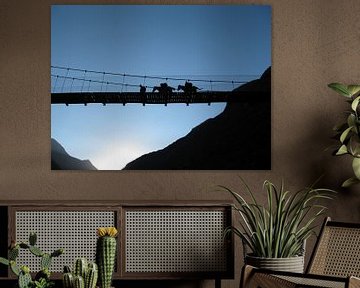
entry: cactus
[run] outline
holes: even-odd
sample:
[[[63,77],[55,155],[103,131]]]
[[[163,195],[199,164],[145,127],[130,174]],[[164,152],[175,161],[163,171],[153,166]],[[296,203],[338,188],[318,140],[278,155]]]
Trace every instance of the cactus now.
[[[59,249],[55,250],[55,251],[51,253],[51,257],[57,257],[64,253],[64,250],[62,249]]]
[[[19,254],[19,246],[16,245],[16,246],[8,251],[8,254],[9,260],[13,260],[15,261]]]
[[[45,253],[35,246],[37,237],[35,233],[30,233],[29,240],[29,244],[23,242],[17,243],[12,239],[8,252],[8,259],[0,257],[0,263],[9,266],[12,271],[18,278],[18,284],[19,288],[24,288],[35,287],[39,288],[44,287],[50,287],[54,283],[50,281],[50,273],[49,268],[53,257],[59,256],[64,253],[63,249],[59,249],[50,254]],[[30,250],[28,251],[37,257],[41,257],[41,270],[36,274],[34,283],[32,280],[29,267],[25,266],[19,267],[16,262],[20,249]]]
[[[64,266],[62,278],[63,288],[73,288],[74,282],[74,277],[69,266]]]
[[[74,272],[75,276],[81,276],[83,279],[84,281],[86,274],[86,273],[88,266],[88,262],[86,258],[79,258],[75,261]]]
[[[84,285],[83,288],[95,288],[96,286],[98,275],[98,269],[96,263],[88,263],[87,258],[77,258],[74,264],[74,273],[71,273],[71,269],[67,266],[64,266],[63,280],[63,284],[64,288],[79,288],[75,286],[75,280],[80,288]]]
[[[97,281],[98,277],[98,267],[96,263],[89,263],[87,273],[86,271],[85,284],[85,288],[95,288],[96,286]]]
[[[112,276],[114,269],[116,254],[116,239],[117,231],[115,227],[109,227],[105,228],[97,228],[97,234],[99,237],[97,240],[96,255],[96,259],[99,270],[99,280],[101,288],[110,288],[111,286]]]
[[[32,283],[32,279],[30,273],[29,273],[30,271],[28,267],[27,266],[23,266],[19,275],[18,282],[18,284],[19,288],[28,288],[31,283]]]
[[[37,241],[37,237],[36,233],[32,232],[31,232],[29,236],[29,243],[31,246],[35,246]]]
[[[82,276],[77,275],[77,276],[74,277],[74,283],[73,281],[74,286],[72,287],[77,288],[85,288],[85,285],[84,280]]]
[[[73,288],[74,286],[74,275],[73,277],[72,273],[66,272],[68,273],[64,273],[62,278],[63,282],[63,287],[66,288]]]
[[[46,253],[45,252],[41,258],[41,264],[40,262],[41,269],[47,268],[48,269],[49,269],[51,264],[52,258],[50,254]]]
[[[45,279],[49,280],[51,274],[48,268],[45,268],[41,270],[35,275],[35,280],[40,281],[42,278]]]
[[[39,257],[43,256],[44,253],[37,247],[35,246],[29,246],[29,248],[28,248],[30,252],[34,255]]]

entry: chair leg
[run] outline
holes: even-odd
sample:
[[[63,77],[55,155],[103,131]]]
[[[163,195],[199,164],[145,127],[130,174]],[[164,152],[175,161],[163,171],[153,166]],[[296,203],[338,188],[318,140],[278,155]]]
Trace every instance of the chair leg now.
[[[349,277],[348,287],[351,288],[360,288],[360,278],[355,277],[351,276],[352,277]]]
[[[249,265],[244,265],[244,268],[243,266],[241,276],[239,288],[244,288],[248,287],[249,283],[251,279],[251,275],[253,274],[254,267],[253,267]]]

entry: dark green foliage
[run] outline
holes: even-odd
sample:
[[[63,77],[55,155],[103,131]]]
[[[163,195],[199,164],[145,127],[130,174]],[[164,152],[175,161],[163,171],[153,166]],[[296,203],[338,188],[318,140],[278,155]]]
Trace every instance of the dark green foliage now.
[[[41,278],[41,279],[34,281],[30,287],[33,288],[49,288],[53,287],[55,283],[44,278]]]
[[[49,280],[50,278],[51,273],[50,272],[48,268],[45,268],[41,270],[35,275],[35,280],[39,281],[39,280],[43,278]]]
[[[57,257],[61,255],[62,253],[63,255],[64,250],[62,249],[59,249],[55,250],[55,251],[51,253],[51,257]]]
[[[65,265],[63,269],[63,273],[71,273],[71,268],[69,266]]]
[[[19,247],[23,249],[28,249],[29,247],[29,245],[25,243],[23,243],[23,242],[19,244]]]
[[[37,241],[37,237],[36,233],[32,232],[31,234],[30,232],[29,239],[29,243],[31,246],[35,246]]]

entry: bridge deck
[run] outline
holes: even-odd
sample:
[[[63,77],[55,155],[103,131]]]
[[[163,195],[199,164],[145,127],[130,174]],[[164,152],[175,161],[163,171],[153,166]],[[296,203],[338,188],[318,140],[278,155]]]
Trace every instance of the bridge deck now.
[[[194,94],[188,95],[182,92],[174,92],[170,94],[164,94],[156,92],[148,92],[144,93],[136,92],[84,92],[62,93],[51,93],[51,104],[87,104],[91,103],[112,104],[122,104],[124,105],[129,103],[154,104],[160,104],[183,103],[187,104],[204,103],[235,102],[254,102],[265,100],[269,95],[269,93],[263,92],[251,92],[238,91],[234,92],[199,92]]]

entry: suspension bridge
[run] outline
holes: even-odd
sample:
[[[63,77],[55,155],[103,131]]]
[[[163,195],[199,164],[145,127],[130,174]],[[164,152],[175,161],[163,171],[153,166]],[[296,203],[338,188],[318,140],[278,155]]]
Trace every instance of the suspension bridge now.
[[[252,102],[258,99],[263,99],[264,93],[262,92],[232,91],[237,87],[254,79],[258,79],[258,75],[239,75],[245,79],[239,80],[217,79],[209,79],[205,76],[201,77],[172,77],[106,72],[58,66],[51,66],[51,104],[63,104],[67,105],[76,104],[81,104],[85,105],[93,103],[108,104],[120,104],[124,105],[132,103],[138,103],[143,105],[150,104],[176,104],[183,103],[187,105],[198,103],[207,103],[207,104],[223,102]]]

